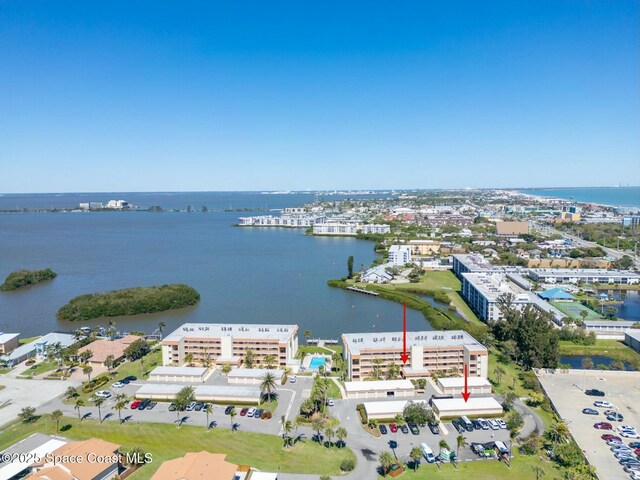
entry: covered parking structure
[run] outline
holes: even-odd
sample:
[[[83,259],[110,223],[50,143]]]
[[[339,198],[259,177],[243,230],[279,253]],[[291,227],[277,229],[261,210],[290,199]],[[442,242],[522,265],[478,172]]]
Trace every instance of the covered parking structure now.
[[[407,400],[394,400],[392,401],[364,402],[365,411],[368,419],[383,420],[393,420],[398,415],[403,413],[405,407],[409,401]],[[423,403],[428,409],[429,407],[426,401],[418,401],[414,403]]]
[[[270,373],[275,377],[275,381],[279,384],[281,384],[284,376],[284,371],[276,369],[259,369],[239,368],[231,371],[228,375],[228,384],[259,384],[264,378],[265,374]]]
[[[149,375],[149,381],[162,382],[203,383],[210,374],[209,369],[204,367],[187,367],[165,366],[159,366],[152,370]]]
[[[437,387],[443,394],[460,395],[463,391],[465,382],[463,377],[449,377],[445,378],[437,378]],[[491,394],[492,390],[492,385],[485,377],[468,377],[467,382],[468,391],[473,394]]]
[[[440,399],[436,398],[432,399],[431,404],[434,411],[439,418],[450,418],[465,415],[469,417],[480,417],[499,416],[503,414],[503,407],[493,396],[483,397],[477,397],[471,396],[466,403],[463,398]]]
[[[349,382],[345,382],[344,386],[347,399],[359,399],[378,398],[413,397],[415,394],[415,388],[410,380],[403,379],[403,380],[358,381]]]
[[[196,401],[219,403],[258,404],[261,402],[262,392],[258,387],[248,386],[237,386],[199,385],[194,388],[194,397]],[[141,399],[165,400],[170,401],[175,399],[178,393],[184,386],[176,384],[155,384],[149,383],[139,388],[135,395],[136,398]]]

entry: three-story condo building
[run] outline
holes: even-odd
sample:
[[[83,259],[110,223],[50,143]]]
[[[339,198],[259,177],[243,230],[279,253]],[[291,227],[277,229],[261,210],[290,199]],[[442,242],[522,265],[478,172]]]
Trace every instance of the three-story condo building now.
[[[350,381],[357,381],[385,376],[391,364],[399,365],[402,376],[406,378],[424,378],[436,373],[456,371],[462,376],[465,363],[469,368],[469,376],[488,376],[488,351],[483,345],[465,331],[458,330],[454,331],[433,331],[407,332],[407,353],[410,357],[404,366],[401,357],[403,350],[403,332],[367,333],[343,334],[344,355]]]
[[[192,354],[194,363],[216,365],[224,364],[239,365],[244,361],[245,354],[248,348],[254,353],[254,365],[265,365],[265,357],[271,355],[276,359],[274,366],[284,367],[295,357],[298,347],[298,325],[188,323],[178,328],[162,340],[162,360],[164,366],[176,365],[180,366],[184,364],[186,355]]]

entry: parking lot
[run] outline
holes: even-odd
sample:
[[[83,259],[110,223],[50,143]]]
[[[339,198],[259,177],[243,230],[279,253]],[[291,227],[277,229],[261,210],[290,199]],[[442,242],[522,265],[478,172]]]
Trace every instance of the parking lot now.
[[[242,407],[236,409],[237,415],[234,419],[235,429],[278,435],[280,431],[280,419],[282,415],[288,415],[288,419],[293,420],[298,413],[302,400],[308,396],[312,386],[312,377],[298,376],[296,383],[288,383],[277,387],[278,403],[271,420],[262,420],[239,415]],[[160,402],[151,410],[132,410],[128,407],[121,411],[121,417],[127,421],[139,422],[174,423],[179,421],[185,424],[202,426],[206,425],[207,417],[204,411],[187,411],[181,412],[169,411],[170,402]],[[129,406],[134,398],[135,393],[145,382],[137,380],[121,388],[111,388],[105,389],[113,393],[111,397],[105,400],[101,407],[103,419],[117,421],[119,415],[114,409],[116,394],[125,393],[130,399]],[[231,418],[223,412],[227,405],[219,404],[213,404],[213,413],[209,415],[209,421],[214,427],[231,428]],[[65,404],[58,398],[43,405],[38,411],[44,413],[48,413],[59,408],[69,416],[73,416],[78,414],[73,405]],[[217,371],[207,379],[206,384],[213,385],[227,385],[227,379]],[[98,409],[88,402],[86,406],[80,409],[80,415],[90,414],[90,418],[98,419]],[[201,385],[195,382],[194,384],[180,384],[187,386]]]
[[[603,414],[606,408],[597,408],[599,415],[586,415],[581,412],[583,408],[594,407],[594,401],[603,400],[612,403],[617,411],[625,417],[622,422],[609,422],[615,427],[623,424],[640,428],[640,377],[637,372],[570,370],[566,373],[554,373],[540,372],[539,378],[549,397],[562,418],[566,421],[573,436],[591,464],[596,467],[600,480],[612,480],[629,479],[629,475],[624,470],[606,444],[601,438],[602,434],[611,432],[596,429],[592,426],[597,422],[607,421]],[[606,392],[604,397],[586,396],[583,389],[596,389]],[[640,440],[623,439],[625,443]]]

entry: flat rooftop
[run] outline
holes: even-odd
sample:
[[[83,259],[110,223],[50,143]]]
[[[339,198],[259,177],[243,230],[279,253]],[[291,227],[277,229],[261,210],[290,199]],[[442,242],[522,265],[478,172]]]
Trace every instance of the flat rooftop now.
[[[441,378],[438,378],[438,382],[444,387],[451,388],[460,387],[464,387],[464,377],[445,377]],[[491,384],[486,378],[482,377],[468,377],[468,381],[467,383],[469,387],[474,387],[491,386]]]
[[[277,379],[281,379],[284,374],[284,370],[274,369],[263,369],[255,368],[251,369],[247,368],[237,368],[239,369],[234,369],[228,374],[228,378],[262,378],[266,373],[270,373],[274,375]]]
[[[59,438],[54,438],[41,433],[36,433],[14,444],[3,451],[3,453],[12,454],[31,454],[35,458],[41,458],[50,453],[56,450],[68,442]],[[6,479],[11,478],[28,468],[33,462],[27,457],[24,461],[20,461],[20,458],[10,462],[0,461],[0,479]]]
[[[493,270],[494,267],[482,256],[477,254],[457,254],[452,256],[461,263],[468,269],[472,272],[476,271],[480,271]]]
[[[227,397],[231,398],[242,397],[251,397],[260,398],[262,392],[257,386],[215,385],[199,385],[194,388],[194,393],[196,398],[203,397]],[[149,383],[142,386],[136,392],[135,396],[156,395],[176,395],[185,386],[177,384],[153,384]]]
[[[6,333],[0,332],[0,344],[2,344],[7,342],[19,336],[21,334],[17,333]]]
[[[505,294],[512,294],[514,297],[514,303],[530,303],[530,299],[527,291],[514,283],[508,280],[504,274],[488,273],[471,273],[467,272],[462,274],[465,279],[488,300],[492,302],[496,301],[499,297]]]
[[[402,412],[407,404],[410,400],[395,400],[394,401],[364,402],[363,404],[368,415],[369,414],[384,414],[389,413]],[[422,403],[426,405],[428,403],[425,401],[414,401],[414,403]]]
[[[214,338],[227,337],[263,339],[277,339],[284,344],[297,330],[297,325],[265,324],[227,324],[205,323],[186,323],[181,326],[165,337],[162,341],[178,341],[183,338]]]
[[[440,399],[436,398],[432,399],[433,406],[441,413],[449,411],[469,410],[470,411],[474,410],[497,409],[502,410],[503,408],[501,404],[493,397],[479,397],[471,395],[466,403],[462,397],[460,397],[449,399]]]
[[[349,393],[375,391],[388,391],[406,389],[414,390],[415,388],[412,382],[408,380],[379,380],[377,381],[366,381],[344,382],[345,391]]]
[[[587,277],[597,277],[595,276],[613,278],[636,278],[640,279],[640,274],[631,271],[599,269],[586,269],[552,268],[530,268],[528,271],[535,274],[549,276]]]
[[[407,351],[412,346],[435,347],[460,346],[466,346],[479,349],[485,349],[485,347],[467,332],[460,330],[451,330],[449,331],[429,331],[407,332]],[[403,332],[386,332],[384,333],[363,333],[343,334],[342,337],[345,344],[352,354],[359,354],[362,350],[403,349]]]
[[[155,368],[151,371],[149,375],[167,375],[190,376],[202,376],[208,369],[204,367],[188,367],[166,366],[160,366]]]
[[[640,329],[634,329],[632,330],[628,330],[624,333],[628,336],[634,340],[640,342]]]

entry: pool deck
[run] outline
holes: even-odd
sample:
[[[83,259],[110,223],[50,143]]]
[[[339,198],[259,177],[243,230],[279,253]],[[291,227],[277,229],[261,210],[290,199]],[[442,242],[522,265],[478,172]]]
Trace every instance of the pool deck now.
[[[302,362],[302,366],[303,366],[305,370],[314,371],[318,370],[320,366],[331,366],[331,355],[315,354],[307,354],[304,358]],[[321,359],[325,361],[321,364],[311,366],[312,361],[316,359]]]

